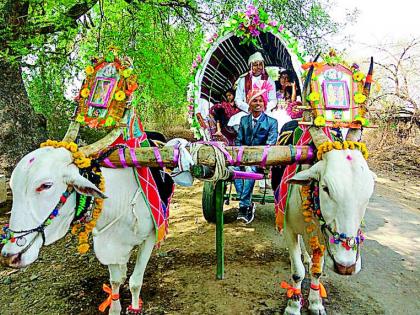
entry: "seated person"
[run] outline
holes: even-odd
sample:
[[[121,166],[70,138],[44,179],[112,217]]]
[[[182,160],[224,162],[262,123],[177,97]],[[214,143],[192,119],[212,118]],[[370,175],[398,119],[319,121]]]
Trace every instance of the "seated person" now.
[[[275,85],[274,81],[270,78],[265,70],[264,63],[264,58],[260,52],[257,52],[250,56],[248,60],[248,64],[250,68],[250,71],[241,77],[238,81],[235,97],[235,102],[238,108],[242,111],[232,117],[227,125],[236,128],[238,128],[240,121],[241,117],[242,117],[249,113],[248,108],[249,106],[246,100],[247,95],[254,85],[262,81],[267,82],[274,88],[268,92],[266,108],[263,109],[269,111],[275,107],[277,103],[275,91],[274,89]]]
[[[248,115],[241,118],[237,137],[235,141],[235,146],[243,146],[264,145],[268,144],[273,145],[277,142],[277,121],[273,118],[268,116],[264,113],[268,100],[269,85],[265,85],[260,84],[259,87],[254,85],[254,89],[248,92],[247,99],[251,114]],[[253,221],[255,212],[255,205],[251,203],[252,197],[252,193],[255,181],[253,180],[246,180],[238,179],[234,181],[239,201],[239,208],[238,219],[245,221],[246,225]],[[246,167],[246,171],[251,171],[256,172],[257,167]],[[237,167],[238,171],[241,168]]]
[[[216,132],[212,136],[212,138],[217,139],[223,141],[228,145],[234,145],[234,141],[236,137],[236,131],[232,127],[228,126],[228,122],[231,117],[239,112],[240,110],[234,102],[234,92],[231,88],[225,92],[226,100],[221,103],[217,104],[210,108],[210,114],[213,118],[216,124]]]

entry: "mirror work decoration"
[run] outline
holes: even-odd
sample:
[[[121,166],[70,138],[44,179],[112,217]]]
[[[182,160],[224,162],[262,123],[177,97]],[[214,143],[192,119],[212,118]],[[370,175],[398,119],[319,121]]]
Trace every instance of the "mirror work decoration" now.
[[[308,69],[313,68],[313,72],[310,79],[310,93],[306,95],[306,105],[303,109],[313,112],[309,119],[303,118],[302,124],[311,125],[315,125],[319,127],[348,128],[358,128],[370,126],[369,120],[365,117],[367,111],[366,104],[369,94],[370,86],[372,82],[372,71],[371,66],[367,75],[362,72],[357,64],[349,66],[331,51],[329,56],[324,57],[324,62],[312,62],[304,64],[302,67],[305,71],[303,75],[305,80],[308,73]]]
[[[105,57],[97,58],[93,58],[90,65],[85,68],[86,78],[83,83],[78,96],[76,100],[78,103],[75,114],[75,121],[85,126],[95,129],[112,129],[120,126],[120,122],[126,110],[130,108],[131,97],[134,91],[138,88],[137,77],[134,73],[132,63],[129,58],[119,59],[116,50],[111,48]]]

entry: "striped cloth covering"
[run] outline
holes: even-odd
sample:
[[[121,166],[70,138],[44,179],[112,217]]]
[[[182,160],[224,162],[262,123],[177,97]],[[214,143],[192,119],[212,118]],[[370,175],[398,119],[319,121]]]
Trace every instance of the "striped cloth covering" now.
[[[292,163],[294,164],[287,165],[284,172],[280,183],[274,193],[275,208],[276,220],[276,224],[279,231],[282,231],[284,227],[284,220],[285,210],[287,206],[289,195],[290,190],[291,186],[286,182],[290,179],[299,171],[300,171],[301,165],[296,163]],[[312,139],[309,130],[309,126],[298,126],[293,133],[293,145],[309,145],[312,141]],[[332,136],[328,128],[322,128],[323,131],[328,138],[332,140]]]
[[[154,220],[156,235],[156,240],[157,246],[164,239],[168,231],[169,208],[170,202],[174,189],[174,183],[171,177],[160,168],[139,167],[141,168],[136,168],[137,181],[142,190],[142,196],[149,208],[151,214]],[[123,134],[111,145],[123,144],[130,148],[148,147],[151,146],[148,140],[142,124],[134,111],[133,111],[128,120],[127,125],[128,127],[124,129]]]

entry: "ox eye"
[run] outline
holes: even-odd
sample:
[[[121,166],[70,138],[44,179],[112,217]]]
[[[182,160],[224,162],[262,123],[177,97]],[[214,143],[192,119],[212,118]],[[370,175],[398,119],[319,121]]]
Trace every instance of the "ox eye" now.
[[[39,192],[44,191],[50,189],[53,185],[53,183],[51,182],[47,182],[40,185],[40,186],[36,188],[36,191]]]

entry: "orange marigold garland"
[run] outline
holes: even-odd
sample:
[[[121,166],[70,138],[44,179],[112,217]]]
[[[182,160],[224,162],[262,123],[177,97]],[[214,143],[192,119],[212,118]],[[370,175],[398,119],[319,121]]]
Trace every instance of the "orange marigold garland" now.
[[[99,198],[95,198],[94,205],[90,218],[83,222],[79,222],[74,225],[72,229],[72,235],[78,235],[78,251],[81,255],[87,253],[90,247],[89,242],[89,236],[95,226],[100,215],[103,207],[103,199]],[[103,176],[99,169],[93,170],[96,175],[100,176],[100,182],[98,186],[101,192],[105,192],[105,185]]]
[[[307,185],[308,186],[302,186],[301,191],[302,198],[304,198],[302,205],[302,213],[304,217],[304,221],[307,223],[306,230],[309,236],[309,245],[312,251],[312,259],[311,274],[318,274],[322,272],[321,264],[321,260],[324,254],[325,246],[320,244],[318,236],[318,227],[314,219],[317,214],[314,212],[320,210],[314,209],[314,205],[311,194],[312,192],[311,186]]]
[[[92,211],[91,218],[84,222],[76,222],[72,227],[70,232],[74,235],[78,235],[78,244],[79,244],[77,248],[79,253],[83,254],[87,253],[90,247],[89,242],[89,235],[92,231],[95,226],[98,219],[101,213],[103,205],[103,199],[99,198],[95,198],[94,203],[94,207]],[[78,145],[73,142],[57,141],[51,140],[47,140],[39,146],[42,147],[50,146],[56,148],[64,148],[70,151],[72,155],[73,159],[73,163],[80,169],[85,169],[91,167],[91,158],[86,157],[83,152],[78,150]],[[100,181],[98,187],[101,192],[105,192],[105,184],[104,179],[101,172],[99,168],[94,167],[92,170],[93,173],[100,177]]]

